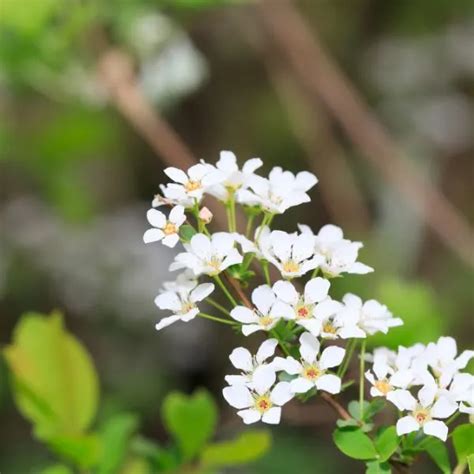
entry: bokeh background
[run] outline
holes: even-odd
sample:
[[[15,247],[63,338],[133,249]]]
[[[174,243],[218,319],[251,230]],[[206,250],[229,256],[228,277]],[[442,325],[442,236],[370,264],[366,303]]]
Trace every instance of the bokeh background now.
[[[473,257],[472,239],[474,158],[474,3],[468,0],[330,1],[119,0],[115,1],[0,0],[0,226],[0,344],[9,343],[14,325],[24,311],[63,310],[67,326],[84,342],[94,358],[100,374],[103,412],[120,406],[140,413],[144,433],[160,441],[165,437],[159,415],[160,404],[168,390],[208,387],[222,406],[221,433],[240,429],[239,420],[221,400],[222,377],[230,367],[226,355],[242,339],[206,321],[172,326],[158,335],[153,326],[161,315],[152,302],[167,274],[174,252],[159,245],[143,245],[142,236],[147,227],[145,213],[165,176],[162,170],[173,162],[178,166],[195,157],[214,162],[223,148],[235,151],[241,161],[259,155],[264,161],[264,173],[277,164],[294,171],[309,169],[321,179],[311,193],[313,200],[274,220],[277,227],[291,230],[299,221],[317,229],[328,222],[342,226],[348,238],[366,243],[360,259],[377,270],[369,276],[349,276],[334,282],[336,298],[348,290],[384,301],[407,325],[374,342],[390,345],[432,341],[442,334],[455,336],[463,349],[473,344]],[[335,418],[324,405],[313,403],[303,409],[290,404],[281,427],[274,430],[274,450],[246,472],[265,473],[363,472],[361,467],[340,455],[329,441]],[[16,412],[8,387],[6,366],[0,363],[0,471],[4,474],[37,472],[51,456],[31,435],[31,426]],[[433,472],[433,466],[420,462],[418,472]]]

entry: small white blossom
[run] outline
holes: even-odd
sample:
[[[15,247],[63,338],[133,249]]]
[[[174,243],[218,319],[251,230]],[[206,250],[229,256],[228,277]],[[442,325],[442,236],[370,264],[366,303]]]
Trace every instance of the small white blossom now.
[[[448,397],[456,402],[459,402],[459,411],[462,413],[466,413],[470,415],[474,415],[474,375],[467,373],[459,373],[454,376],[448,391]]]
[[[199,233],[194,235],[191,239],[189,244],[183,245],[187,251],[179,254],[175,257],[175,261],[170,265],[170,270],[175,270],[183,268],[188,268],[192,270],[196,276],[203,274],[213,276],[218,274],[230,266],[236,264],[242,263],[243,259],[242,255],[234,248],[235,239],[231,233],[219,232],[209,237],[204,234]]]
[[[323,390],[332,394],[339,393],[341,388],[341,379],[333,374],[327,373],[328,369],[336,367],[342,363],[345,353],[344,349],[336,346],[332,346],[325,348],[319,357],[320,343],[312,334],[305,332],[300,337],[300,346],[299,350],[301,357],[301,362],[291,357],[284,359],[278,358],[276,364],[290,375],[298,375],[295,379],[291,380],[290,385],[292,392],[297,393],[305,393],[315,387],[319,390]]]
[[[263,255],[268,252],[271,245],[270,240],[270,236],[271,232],[269,226],[259,227],[255,230],[254,242],[243,235],[238,233],[234,233],[235,240],[241,247],[243,253],[254,253],[258,259],[263,259],[267,258]]]
[[[264,368],[255,374],[253,384],[255,388],[251,389],[244,385],[231,385],[223,389],[223,395],[226,401],[233,407],[239,410],[237,413],[243,420],[245,424],[251,424],[261,420],[262,422],[270,424],[279,424],[281,416],[281,407],[294,397],[290,389],[290,384],[287,382],[280,382],[273,386],[275,379],[275,372],[268,368]]]
[[[268,246],[262,249],[263,257],[278,268],[284,278],[290,279],[301,276],[318,267],[322,261],[322,257],[314,254],[314,237],[307,234],[288,233],[281,231],[272,231],[268,238]]]
[[[292,315],[293,311],[290,305],[278,300],[273,290],[267,285],[261,285],[252,292],[251,298],[255,308],[251,309],[244,306],[237,306],[231,312],[231,316],[237,321],[242,323],[242,333],[247,336],[257,331],[262,330],[269,331],[274,328],[280,319],[287,319]]]
[[[289,171],[284,171],[279,167],[274,167],[270,173],[268,179],[255,175],[250,178],[247,186],[251,189],[242,189],[237,192],[237,199],[239,203],[249,205],[259,205],[268,212],[275,214],[279,214],[283,213],[289,208],[310,201],[310,198],[307,193],[317,182],[317,178],[311,173],[304,171],[295,175]]]
[[[322,227],[319,232],[315,237],[315,250],[317,254],[321,255],[324,259],[320,266],[324,274],[329,277],[335,277],[342,273],[365,274],[373,271],[374,269],[357,261],[359,249],[363,247],[362,242],[354,242],[344,238],[342,229],[334,225],[329,224]],[[313,234],[312,230],[306,225],[299,225],[300,230],[304,233]]]
[[[179,241],[179,229],[186,219],[183,206],[176,206],[170,211],[168,219],[166,217],[163,213],[155,209],[151,209],[147,211],[147,218],[149,222],[154,228],[147,230],[143,237],[145,243],[160,241],[165,245],[169,247],[174,247]]]
[[[267,339],[260,346],[255,356],[253,356],[245,347],[239,347],[233,350],[229,357],[230,360],[233,366],[241,371],[241,375],[229,375],[225,376],[225,380],[229,385],[246,384],[251,388],[252,388],[253,375],[259,368],[271,366],[267,361],[267,360],[274,355],[275,349],[278,343],[277,339]]]
[[[206,192],[212,195],[218,199],[225,202],[229,199],[229,194],[233,194],[238,190],[247,188],[251,179],[254,175],[255,170],[261,167],[263,163],[261,159],[257,158],[253,158],[245,162],[241,170],[238,168],[237,159],[234,153],[230,151],[221,151],[219,160],[216,164],[219,178],[217,184],[209,188]]]
[[[443,441],[446,441],[448,432],[448,426],[440,420],[450,417],[457,410],[457,404],[453,402],[447,397],[442,397],[435,399],[437,393],[436,388],[429,386],[424,386],[418,393],[417,400],[408,390],[400,390],[393,394],[391,401],[396,405],[399,410],[410,410],[410,415],[405,416],[398,420],[396,425],[397,433],[399,436],[422,429],[425,434],[437,437]]]
[[[154,208],[166,205],[167,206],[173,206],[180,205],[187,209],[193,207],[195,203],[195,199],[189,196],[184,189],[184,187],[175,183],[170,183],[166,185],[161,185],[160,188],[162,195],[156,194],[152,202],[152,207]]]
[[[167,285],[168,290],[162,293],[155,298],[155,304],[161,309],[171,310],[173,315],[162,319],[155,326],[158,331],[178,321],[188,322],[196,317],[199,312],[199,309],[196,304],[210,295],[214,289],[214,285],[210,283],[206,283],[197,285],[197,282],[192,283],[188,280],[181,283],[174,283]]]

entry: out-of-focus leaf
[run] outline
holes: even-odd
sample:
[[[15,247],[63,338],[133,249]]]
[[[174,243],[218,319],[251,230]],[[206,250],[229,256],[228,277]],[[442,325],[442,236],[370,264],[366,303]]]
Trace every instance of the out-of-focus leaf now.
[[[452,436],[453,443],[457,457],[459,463],[465,463],[468,456],[474,453],[474,424],[461,424],[453,431]]]
[[[353,429],[351,428],[338,428],[333,433],[333,439],[336,445],[343,453],[352,458],[363,460],[368,460],[377,458],[378,454],[372,441],[360,428]]]
[[[191,239],[196,233],[196,231],[194,227],[188,224],[185,224],[181,226],[179,231],[180,235],[184,242],[189,242]]]
[[[364,412],[364,419],[366,420],[370,420],[379,412],[385,407],[386,403],[384,398],[382,397],[376,397],[365,407]]]
[[[130,448],[133,453],[141,458],[146,459],[150,465],[154,468],[155,471],[173,471],[173,469],[177,468],[179,464],[179,460],[173,449],[164,449],[155,442],[138,435],[137,435],[131,440],[131,444]]]
[[[361,419],[360,406],[360,405],[359,401],[354,400],[349,402],[348,406],[348,410],[350,414],[355,418],[353,419],[359,420]],[[363,416],[364,420],[365,418],[370,406],[370,403],[367,401],[363,401]]]
[[[123,474],[152,474],[148,465],[147,461],[138,457],[132,457],[127,459],[122,469],[114,471],[106,471],[110,474],[114,474],[116,473]]]
[[[82,434],[89,426],[95,416],[99,394],[97,377],[92,360],[80,342],[64,329],[62,317],[58,312],[48,317],[35,313],[28,313],[23,316],[15,329],[13,343],[4,349],[4,354],[11,372],[13,380],[12,386],[16,403],[22,414],[34,424],[35,434],[41,439],[48,439],[56,436],[72,436]]]
[[[391,472],[390,465],[387,463],[381,463],[378,461],[371,461],[366,464],[366,474],[390,474]]]
[[[467,460],[469,471],[470,474],[474,474],[474,454],[472,454],[467,457]]]
[[[453,471],[451,471],[449,456],[447,448],[445,444],[441,440],[432,437],[429,441],[424,444],[424,449],[430,457],[443,473],[444,474],[449,474]]]
[[[98,474],[110,474],[118,472],[127,455],[130,438],[138,428],[138,419],[136,415],[129,413],[121,413],[108,420],[100,431],[100,437],[102,446],[101,457],[97,470]]]
[[[376,449],[379,455],[379,461],[383,462],[389,459],[396,450],[399,443],[399,439],[397,435],[395,426],[389,426],[381,431],[377,436],[374,441]]]
[[[47,444],[51,450],[55,452],[59,456],[68,460],[81,468],[89,468],[95,465],[98,461],[100,450],[101,450],[100,441],[97,435],[92,434],[90,435],[68,436],[56,436],[48,440]]]
[[[217,418],[217,409],[214,401],[207,391],[203,390],[198,390],[191,396],[176,392],[172,393],[166,397],[162,409],[162,416],[166,427],[176,440],[184,460],[189,460],[196,456],[214,432]]]
[[[73,472],[68,466],[60,464],[56,464],[54,465],[46,468],[42,470],[40,474],[73,474]]]
[[[243,433],[234,440],[210,444],[204,450],[201,457],[201,463],[207,467],[215,467],[233,466],[248,463],[256,460],[265,454],[269,450],[271,443],[271,435],[266,431],[256,431],[252,432],[247,432]]]

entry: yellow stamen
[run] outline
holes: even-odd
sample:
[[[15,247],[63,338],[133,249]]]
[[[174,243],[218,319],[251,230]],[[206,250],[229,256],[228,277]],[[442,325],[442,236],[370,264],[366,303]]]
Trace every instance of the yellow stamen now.
[[[261,326],[266,327],[267,327],[271,325],[273,321],[273,317],[269,315],[265,315],[267,316],[262,316],[259,321]]]
[[[306,319],[310,317],[311,316],[311,312],[308,306],[301,306],[296,308],[296,315],[297,319]]]
[[[283,265],[283,271],[287,273],[295,273],[299,271],[300,267],[300,265],[292,260],[287,260]]]
[[[164,234],[167,235],[175,234],[177,231],[176,225],[171,222],[168,221],[164,228],[163,229]]]
[[[430,419],[429,413],[427,410],[423,409],[420,409],[413,412],[414,419],[415,418],[419,424],[423,424]]]
[[[383,395],[387,395],[392,389],[392,387],[387,380],[378,380],[374,385],[375,388],[380,391]]]
[[[255,403],[255,408],[261,413],[263,413],[267,411],[272,407],[272,403],[270,399],[267,395],[263,395],[256,398]]]
[[[322,371],[317,367],[313,365],[312,365],[305,367],[303,375],[306,378],[312,381],[316,380],[322,373]]]
[[[326,333],[332,334],[336,334],[337,330],[332,324],[331,322],[326,322],[323,326],[323,332]]]
[[[201,188],[201,182],[199,181],[190,180],[185,184],[184,188],[185,186],[186,191],[191,192]]]

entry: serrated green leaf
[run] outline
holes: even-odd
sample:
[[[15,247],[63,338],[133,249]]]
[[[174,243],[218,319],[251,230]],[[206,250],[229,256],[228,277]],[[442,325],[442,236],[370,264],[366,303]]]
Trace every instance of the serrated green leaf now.
[[[338,428],[333,433],[333,439],[336,445],[343,453],[352,458],[356,459],[365,460],[376,459],[378,455],[373,442],[366,434],[364,434],[360,428],[353,429],[349,428]]]
[[[185,242],[189,242],[193,236],[197,233],[196,229],[192,226],[188,224],[185,224],[180,227],[179,232],[181,239]]]
[[[452,434],[452,438],[457,458],[459,464],[465,463],[468,456],[474,453],[474,424],[462,424],[455,428]]]
[[[177,442],[184,460],[190,460],[198,454],[204,445],[214,433],[217,417],[217,409],[214,401],[207,391],[199,390],[191,396],[176,392],[169,394],[164,401],[162,411],[162,415],[166,428],[173,436]]]
[[[366,464],[366,474],[390,474],[391,472],[390,465],[387,463],[381,463],[378,461],[371,461]]]
[[[100,442],[98,436],[94,434],[89,435],[63,436],[57,436],[49,439],[47,443],[50,449],[59,456],[67,460],[77,466],[84,469],[95,466],[98,460],[100,452]]]
[[[203,466],[217,468],[217,467],[234,466],[251,462],[256,460],[261,457],[269,450],[271,443],[271,439],[270,434],[266,431],[244,432],[234,440],[211,444],[206,447],[203,452],[201,458],[201,462]]]
[[[100,462],[97,470],[98,474],[110,474],[119,471],[127,455],[129,442],[131,437],[136,431],[138,427],[138,419],[136,415],[129,413],[122,413],[116,415],[106,422],[100,433],[100,437],[102,444],[102,452]]]
[[[399,439],[397,435],[395,426],[390,426],[380,431],[376,438],[374,442],[376,449],[380,456],[379,461],[383,462],[389,459],[396,450],[399,443]]]
[[[15,401],[21,413],[33,423],[36,436],[44,441],[54,437],[66,436],[73,437],[83,434],[90,425],[96,413],[99,395],[97,377],[92,360],[80,342],[64,328],[61,314],[55,313],[48,317],[35,313],[28,313],[21,318],[15,329],[13,343],[4,349],[4,354],[12,376],[12,385]]]
[[[448,451],[446,445],[440,440],[432,437],[423,444],[423,448],[434,462],[444,474],[449,474],[452,472],[451,469]]]

